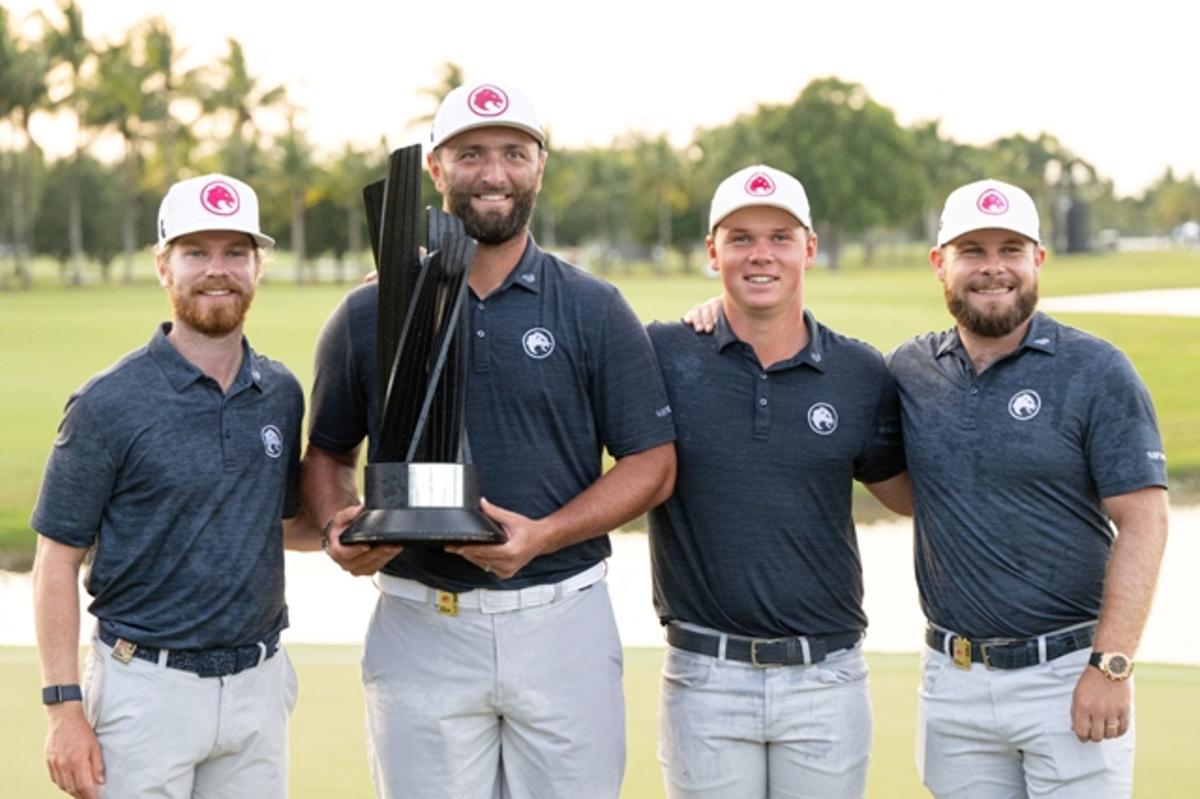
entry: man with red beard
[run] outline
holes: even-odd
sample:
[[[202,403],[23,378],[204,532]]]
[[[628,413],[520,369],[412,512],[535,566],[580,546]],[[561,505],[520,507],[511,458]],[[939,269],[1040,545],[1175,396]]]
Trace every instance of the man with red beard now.
[[[298,382],[283,365],[253,352],[241,332],[261,274],[264,249],[274,241],[260,232],[257,197],[249,185],[216,173],[179,182],[170,189],[159,208],[156,271],[174,312],[146,344],[76,390],[67,403],[30,524],[39,534],[33,575],[35,616],[49,724],[45,755],[54,784],[74,797],[213,796],[287,797],[287,721],[296,697],[296,675],[278,641],[286,622],[282,547],[316,549],[320,533],[299,510],[299,454],[303,396]],[[79,604],[77,574],[88,555],[85,586],[94,599],[88,609],[98,620],[82,688],[78,679]]]
[[[329,319],[319,339],[303,481],[305,504],[314,519],[324,522],[329,555],[351,574],[375,574],[380,595],[367,635],[362,668],[372,775],[379,796],[483,798],[616,797],[624,767],[624,706],[621,682],[622,652],[604,579],[609,532],[668,496],[674,480],[674,427],[649,341],[641,324],[615,288],[537,248],[527,229],[546,161],[545,137],[528,97],[511,87],[489,82],[462,87],[448,94],[434,118],[427,164],[446,211],[458,216],[478,246],[469,276],[470,363],[466,417],[472,455],[481,475],[482,509],[506,532],[506,543],[446,548],[342,546],[336,512],[359,503],[355,469],[364,436],[369,439],[367,460],[375,460],[381,427],[375,365],[378,286],[366,285],[350,293]],[[602,449],[617,459],[613,468],[603,472]]]
[[[900,391],[903,434],[914,498],[916,575],[928,623],[919,706],[917,764],[925,785],[937,797],[1129,796],[1132,790],[1133,744],[1132,662],[1153,595],[1167,530],[1165,459],[1150,396],[1128,359],[1112,345],[1036,312],[1038,278],[1045,258],[1036,206],[1024,190],[986,179],[961,187],[948,196],[930,261],[957,324],[944,333],[922,335],[900,346],[888,359]]]

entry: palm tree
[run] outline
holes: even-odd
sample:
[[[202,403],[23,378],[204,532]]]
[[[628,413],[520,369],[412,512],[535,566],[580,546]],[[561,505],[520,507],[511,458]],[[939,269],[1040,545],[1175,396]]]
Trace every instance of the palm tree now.
[[[196,68],[180,73],[177,63],[182,53],[176,46],[173,32],[161,16],[145,21],[141,34],[141,42],[151,77],[147,89],[156,93],[164,110],[156,137],[156,143],[161,162],[161,173],[157,175],[157,185],[163,192],[178,179],[180,165],[187,162],[187,156],[196,141],[189,128],[181,124],[172,109],[178,100],[189,99],[200,100],[205,88],[200,78],[201,70]]]
[[[85,64],[95,51],[85,35],[82,12],[75,0],[67,0],[59,6],[63,20],[61,26],[54,25],[45,14],[40,16],[47,29],[43,44],[51,66],[65,66],[68,74],[63,82],[67,88],[64,94],[56,100],[55,105],[67,107],[78,121],[68,176],[68,235],[71,268],[70,283],[77,284],[81,282],[84,253],[82,207],[80,185],[80,162],[82,125],[84,116],[82,105],[83,100],[82,75]]]
[[[32,283],[28,266],[29,242],[29,227],[26,214],[27,206],[32,207],[26,169],[28,160],[41,152],[29,131],[30,116],[47,101],[47,90],[45,78],[47,62],[43,52],[14,37],[8,23],[7,10],[0,6],[0,117],[9,121],[14,133],[13,162],[13,176],[8,182],[12,204],[12,245],[15,281],[25,289]]]
[[[249,74],[242,47],[237,40],[230,38],[228,55],[220,61],[217,85],[205,91],[202,101],[204,112],[212,114],[228,114],[232,119],[228,168],[240,179],[251,178],[252,159],[257,150],[259,131],[255,121],[256,111],[286,104],[286,91],[283,85],[263,89],[257,79]]]
[[[136,221],[137,170],[145,123],[159,120],[165,112],[161,97],[144,91],[152,70],[135,56],[133,44],[127,38],[98,52],[97,70],[92,83],[89,87],[85,121],[99,129],[111,128],[122,137],[124,148],[121,175],[123,206],[121,234],[124,257],[124,281],[132,281],[133,256],[137,246]]]
[[[309,267],[306,244],[305,221],[308,187],[317,170],[313,160],[313,149],[304,130],[297,124],[296,117],[299,109],[292,107],[287,112],[287,131],[277,142],[282,158],[280,165],[280,177],[290,203],[290,236],[295,265],[295,279],[297,283],[303,282]]]
[[[448,94],[455,89],[460,87],[465,83],[462,67],[452,62],[442,62],[438,69],[439,73],[438,81],[435,85],[419,89],[417,93],[430,98],[434,104],[434,111],[414,118],[407,124],[411,128],[429,126],[433,120],[437,109]]]
[[[364,222],[364,212],[362,196],[363,187],[377,178],[383,171],[378,158],[373,158],[372,154],[347,143],[339,157],[324,173],[321,190],[331,203],[344,211],[347,237],[345,251],[352,259],[361,257],[364,247],[362,233]],[[336,262],[336,279],[340,282],[344,280],[345,264],[343,253],[335,250]],[[386,145],[378,149],[381,154],[386,155]]]

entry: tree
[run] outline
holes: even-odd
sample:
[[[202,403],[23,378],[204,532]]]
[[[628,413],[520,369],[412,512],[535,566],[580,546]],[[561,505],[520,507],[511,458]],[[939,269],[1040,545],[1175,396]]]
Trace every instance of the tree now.
[[[345,277],[346,254],[355,259],[365,252],[366,219],[362,196],[363,187],[379,178],[383,171],[378,154],[386,155],[386,148],[368,151],[346,143],[337,159],[323,172],[320,184],[321,202],[329,203],[328,213],[314,214],[318,225],[324,223],[329,229],[324,240],[335,257],[336,278],[340,283]],[[342,224],[334,224],[335,215],[341,217]]]
[[[286,106],[286,91],[283,85],[263,89],[258,79],[249,73],[242,47],[236,39],[229,38],[229,51],[218,66],[215,86],[204,89],[202,96],[202,107],[206,113],[219,115],[224,114],[231,118],[226,158],[227,169],[238,178],[248,181],[253,176],[254,166],[253,159],[258,149],[260,130],[254,117],[260,110]]]
[[[310,266],[307,254],[305,223],[305,215],[310,187],[317,172],[313,157],[313,149],[304,130],[296,122],[298,110],[292,107],[287,113],[287,130],[277,143],[281,157],[278,173],[278,178],[289,203],[290,215],[290,242],[295,262],[295,279],[297,283],[303,282]],[[315,278],[315,273],[309,276]]]
[[[84,252],[83,229],[83,213],[81,197],[80,157],[82,149],[85,92],[83,84],[83,72],[85,65],[95,52],[85,33],[82,12],[75,0],[67,0],[59,6],[62,18],[61,25],[56,26],[44,14],[42,18],[47,28],[44,44],[50,66],[63,66],[67,74],[60,82],[64,87],[64,92],[53,105],[67,108],[75,118],[77,124],[67,179],[68,238],[70,251],[70,284],[81,283]]]
[[[144,127],[146,123],[156,121],[166,112],[160,97],[144,90],[151,71],[144,62],[136,58],[132,42],[128,38],[99,51],[95,81],[89,86],[85,120],[99,129],[112,128],[121,138],[125,149],[121,167],[122,207],[121,234],[124,256],[124,281],[132,281],[133,258],[137,245],[138,171],[140,150],[144,141]]]
[[[872,100],[862,86],[831,77],[811,81],[791,105],[764,105],[724,126],[699,132],[696,143],[704,155],[703,173],[711,187],[733,171],[756,162],[772,165],[799,178],[807,190],[823,248],[834,268],[838,264],[843,236],[861,234],[874,228],[900,224],[914,218],[924,206],[927,188],[911,135],[897,124],[892,111]]]
[[[114,168],[104,165],[85,152],[77,159],[63,159],[50,166],[33,228],[33,244],[36,252],[47,254],[66,264],[72,257],[67,229],[69,222],[60,210],[67,206],[69,194],[77,189],[87,200],[88,213],[82,217],[83,238],[87,243],[87,253],[99,263],[103,282],[110,281],[112,263],[122,248],[120,232],[122,211],[121,184]]]
[[[13,130],[12,173],[8,181],[11,203],[13,272],[16,283],[26,289],[31,283],[28,262],[30,247],[27,207],[36,204],[30,179],[32,160],[40,160],[40,151],[29,130],[30,116],[47,101],[46,73],[47,59],[42,50],[14,37],[9,25],[7,10],[0,6],[0,81],[0,118],[7,120]]]
[[[985,155],[979,148],[958,143],[952,139],[941,136],[939,119],[918,123],[910,129],[917,157],[923,170],[928,193],[923,216],[923,241],[935,242],[942,204],[950,192],[962,185],[986,177],[984,167]]]
[[[452,62],[442,62],[438,69],[438,81],[435,85],[419,89],[418,94],[428,97],[433,101],[434,110],[410,120],[409,127],[427,127],[432,124],[437,109],[448,94],[455,89],[461,87],[464,83],[464,77],[462,67]]]
[[[152,183],[164,193],[179,177],[180,165],[188,161],[188,154],[197,142],[188,126],[181,125],[173,110],[179,100],[198,100],[204,95],[205,87],[201,80],[201,70],[197,68],[180,73],[178,69],[179,52],[175,44],[173,31],[160,16],[145,22],[141,34],[141,40],[149,75],[146,91],[157,93],[164,110],[155,137],[161,167]]]

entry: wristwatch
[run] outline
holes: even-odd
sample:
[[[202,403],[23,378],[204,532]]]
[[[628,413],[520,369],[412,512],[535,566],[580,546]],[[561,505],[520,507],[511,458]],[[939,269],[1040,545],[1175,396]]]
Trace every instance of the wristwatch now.
[[[42,688],[42,700],[44,705],[51,705],[58,704],[69,701],[82,701],[83,696],[80,685],[76,684],[68,685],[53,685]]]
[[[1106,653],[1097,651],[1093,651],[1089,660],[1090,665],[1097,668],[1112,681],[1125,681],[1131,676],[1134,664],[1129,656],[1119,652],[1112,652]]]

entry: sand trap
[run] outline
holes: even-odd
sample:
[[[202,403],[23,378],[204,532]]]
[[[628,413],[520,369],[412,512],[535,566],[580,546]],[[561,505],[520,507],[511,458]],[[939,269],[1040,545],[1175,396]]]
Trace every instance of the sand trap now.
[[[1168,289],[1042,298],[1039,302],[1040,309],[1050,312],[1068,312],[1193,317],[1200,316],[1200,288]]]

